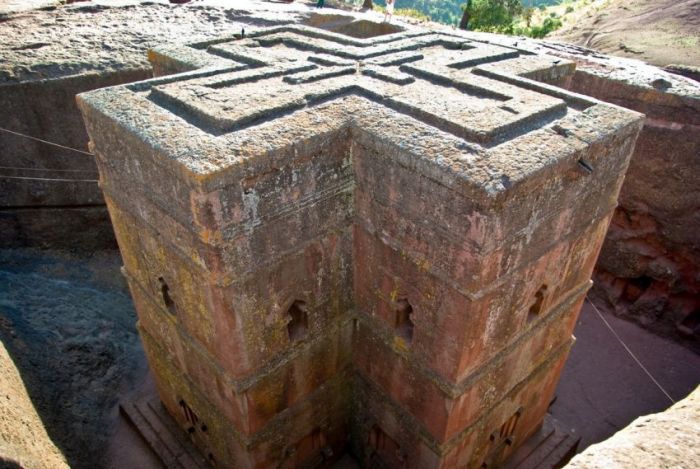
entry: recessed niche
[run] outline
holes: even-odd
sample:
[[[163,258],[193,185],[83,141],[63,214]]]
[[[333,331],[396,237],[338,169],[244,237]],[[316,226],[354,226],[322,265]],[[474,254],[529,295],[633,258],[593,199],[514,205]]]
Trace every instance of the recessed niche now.
[[[538,290],[535,294],[535,300],[529,309],[527,319],[528,322],[535,320],[541,313],[543,309],[544,298],[547,290],[547,285],[543,284]]]
[[[622,295],[622,300],[628,304],[633,304],[652,286],[654,282],[653,278],[646,276],[640,276],[640,277],[628,279]]]
[[[183,399],[179,400],[179,404],[182,410],[188,425],[187,430],[188,433],[195,433],[197,424],[199,422],[199,418],[195,413]],[[206,425],[202,424],[203,427],[206,428]]]
[[[493,431],[489,438],[489,442],[490,446],[485,458],[481,465],[481,469],[487,469],[493,467],[501,467],[504,457],[507,456],[505,449],[514,444],[515,432],[516,426],[523,411],[522,406],[504,422],[499,429]]]
[[[393,439],[375,423],[370,430],[368,437],[368,445],[372,452],[370,462],[370,467],[405,467],[406,459],[406,455],[400,446],[398,442]]]
[[[290,342],[295,342],[303,339],[308,334],[308,311],[305,302],[297,300],[292,303],[287,313],[288,319],[287,329]]]
[[[176,305],[172,298],[170,294],[170,289],[168,285],[165,281],[163,277],[159,277],[158,280],[160,284],[162,300],[167,310],[172,314],[176,314],[176,309],[177,311]]]
[[[413,339],[414,325],[411,316],[413,312],[413,308],[407,299],[399,299],[397,302],[395,325],[395,333],[410,343]]]
[[[505,422],[501,426],[499,434],[500,438],[508,445],[512,445],[513,441],[513,436],[515,432],[515,428],[520,417],[523,411],[519,409]]]
[[[325,433],[322,429],[317,427],[309,434],[294,444],[285,448],[284,452],[285,464],[281,467],[316,467],[324,461],[328,461],[332,460],[334,455],[333,450],[329,444]]]

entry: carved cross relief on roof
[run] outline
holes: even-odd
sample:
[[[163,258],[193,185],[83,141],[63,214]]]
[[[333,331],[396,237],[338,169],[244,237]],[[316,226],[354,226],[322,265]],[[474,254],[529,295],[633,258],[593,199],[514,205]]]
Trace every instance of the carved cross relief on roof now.
[[[167,80],[151,87],[151,100],[188,120],[207,132],[218,135],[238,130],[319,103],[352,94],[361,96],[471,142],[489,146],[547,124],[566,115],[568,108],[566,96],[545,86],[526,86],[509,79],[514,71],[526,71],[554,68],[560,60],[545,56],[524,55],[524,51],[472,41],[460,37],[422,31],[393,34],[369,40],[358,40],[309,28],[293,26],[260,30],[243,38],[232,38],[194,47],[206,71],[189,79]]]

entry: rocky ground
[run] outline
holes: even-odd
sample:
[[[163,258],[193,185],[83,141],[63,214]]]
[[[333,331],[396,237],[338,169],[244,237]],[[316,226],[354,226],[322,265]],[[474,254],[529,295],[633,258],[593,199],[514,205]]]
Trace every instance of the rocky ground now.
[[[695,468],[700,467],[700,449],[697,445],[697,437],[700,432],[700,388],[697,388],[692,394],[663,413],[640,417],[627,427],[605,442],[593,446],[573,459],[567,467],[573,469],[606,469],[612,467],[623,469],[635,469],[641,467],[680,467]]]
[[[142,349],[135,328],[135,313],[127,289],[119,272],[120,258],[116,251],[100,252],[87,257],[58,253],[27,250],[1,250],[0,255],[0,337],[20,373],[28,394],[50,437],[63,453],[72,468],[96,468],[102,464],[101,459],[112,433],[117,413],[118,397],[133,386],[135,377],[142,375],[145,368]],[[8,376],[1,376],[0,382],[9,382]]]
[[[24,466],[33,468],[60,469],[68,467],[63,456],[51,441],[29,397],[21,376],[4,346],[0,341],[0,382],[2,386],[0,393],[0,468],[11,469]]]
[[[592,1],[568,14],[563,27],[547,36],[547,40],[556,40],[584,46],[608,54],[639,59],[658,66],[664,67],[672,63],[700,67],[700,0],[597,0]]]
[[[44,6],[38,9],[17,13],[13,9],[0,10],[0,30],[4,39],[0,42],[0,83],[63,77],[77,74],[95,72],[103,73],[128,70],[149,69],[146,50],[158,44],[185,41],[200,41],[224,34],[238,32],[245,27],[270,25],[294,21],[300,11],[309,11],[303,3],[291,8],[286,4],[266,4],[237,1],[234,8],[212,0],[200,1],[174,6],[162,1],[97,0],[93,2]],[[254,7],[255,15],[245,7]]]

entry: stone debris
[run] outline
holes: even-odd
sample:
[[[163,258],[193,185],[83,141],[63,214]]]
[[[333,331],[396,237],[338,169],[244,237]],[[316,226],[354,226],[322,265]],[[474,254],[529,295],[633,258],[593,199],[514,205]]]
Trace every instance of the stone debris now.
[[[564,91],[556,86],[572,78],[573,62],[451,35],[415,29],[361,38],[300,26],[277,26],[192,44],[156,47],[150,53],[157,79],[80,94],[78,99],[96,156],[103,188],[125,264],[124,269],[139,316],[139,329],[164,405],[210,460],[224,467],[293,467],[333,460],[349,448],[367,466],[478,467],[497,465],[540,426],[573,340],[571,335],[642,121],[642,115]]]

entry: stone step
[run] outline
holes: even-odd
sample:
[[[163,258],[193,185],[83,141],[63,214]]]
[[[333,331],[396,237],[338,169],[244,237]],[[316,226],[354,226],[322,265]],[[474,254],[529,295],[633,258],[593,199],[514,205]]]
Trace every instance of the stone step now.
[[[146,396],[135,400],[120,403],[120,411],[131,423],[168,469],[210,469],[211,467],[208,463],[198,452],[188,438],[186,434],[168,414],[158,399],[152,396]]]
[[[513,453],[503,465],[503,469],[557,469],[563,467],[575,454],[580,438],[566,430],[563,425],[547,413],[541,428]]]

